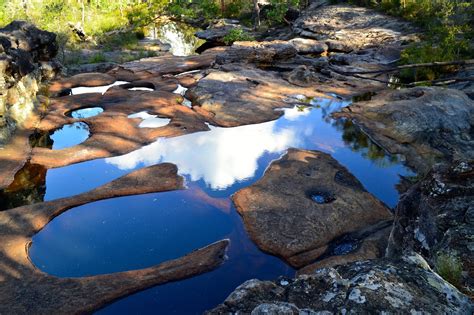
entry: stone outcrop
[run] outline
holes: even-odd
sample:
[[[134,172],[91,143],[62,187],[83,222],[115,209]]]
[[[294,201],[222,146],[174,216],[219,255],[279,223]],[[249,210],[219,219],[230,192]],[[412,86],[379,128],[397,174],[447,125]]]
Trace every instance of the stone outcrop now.
[[[314,1],[295,22],[293,26],[293,31],[303,37],[324,41],[328,44],[330,51],[349,52],[375,46],[381,47],[387,44],[401,43],[415,38],[416,29],[406,22],[365,7],[360,7],[344,4],[328,5],[328,1]]]
[[[219,64],[224,64],[238,62],[247,63],[268,64],[272,64],[280,60],[286,60],[296,56],[297,50],[294,45],[286,41],[274,40],[276,41],[263,41],[265,42],[248,41],[234,42],[232,46],[224,52],[216,56],[216,62]]]
[[[223,240],[202,248],[176,259],[143,269],[120,272],[109,274],[76,278],[60,278],[43,273],[33,265],[28,256],[28,248],[31,241],[31,237],[55,217],[69,209],[86,203],[115,197],[165,191],[183,188],[183,178],[177,174],[176,165],[165,163],[140,169],[83,194],[57,200],[20,207],[0,212],[0,264],[3,272],[0,278],[0,313],[24,314],[28,313],[43,314],[57,313],[64,314],[89,313],[119,298],[153,286],[186,278],[209,271],[221,265],[225,258],[225,251],[230,241]]]
[[[237,192],[233,197],[234,203],[252,240],[264,251],[281,257],[297,268],[313,262],[328,251],[330,243],[344,236],[390,220],[392,216],[389,210],[379,201],[364,189],[357,179],[327,154],[321,152],[290,149],[286,155],[272,163],[258,182]]]
[[[344,117],[354,120],[374,141],[393,154],[403,154],[406,158],[408,164],[420,172],[425,174],[435,162],[443,161],[462,160],[474,156],[474,128],[474,102],[463,92],[451,89],[428,87],[417,87],[417,88],[397,90],[387,90],[374,96],[369,101],[356,103],[335,114],[336,117]]]
[[[248,280],[233,291],[224,302],[212,310],[206,314],[343,314],[347,312],[357,314],[378,313],[382,311],[387,314],[414,313],[441,314],[470,314],[474,309],[474,305],[472,301],[430,269],[426,262],[419,255],[405,256],[403,261],[375,260],[353,263],[332,268],[321,269],[310,275],[304,275],[291,280],[283,278],[275,281]]]
[[[458,284],[470,292],[474,292],[474,243],[473,239],[474,231],[474,162],[458,161],[450,166],[442,165],[436,165],[430,173],[422,180],[409,189],[403,196],[395,211],[395,220],[387,252],[389,257],[398,257],[410,251],[416,251],[425,257],[431,265],[436,267],[438,263],[438,256],[442,254],[458,258],[465,274]]]
[[[233,64],[222,67],[218,70],[211,71],[193,87],[189,89],[186,95],[193,103],[193,109],[205,116],[210,123],[221,126],[230,127],[264,122],[276,119],[283,115],[283,111],[276,111],[275,109],[294,106],[294,102],[290,101],[291,95],[302,94],[307,97],[324,96],[313,89],[290,85],[275,72],[262,70],[239,64]]]
[[[52,79],[60,66],[53,61],[58,49],[55,33],[40,30],[33,25],[23,21],[15,21],[0,29],[0,145],[5,145],[16,127],[29,128],[31,123],[29,119],[34,111],[36,102],[35,97],[40,85],[43,80]]]
[[[324,42],[318,41],[313,39],[301,38],[294,38],[289,41],[289,43],[293,45],[299,54],[321,54],[325,53],[329,50],[329,46]]]

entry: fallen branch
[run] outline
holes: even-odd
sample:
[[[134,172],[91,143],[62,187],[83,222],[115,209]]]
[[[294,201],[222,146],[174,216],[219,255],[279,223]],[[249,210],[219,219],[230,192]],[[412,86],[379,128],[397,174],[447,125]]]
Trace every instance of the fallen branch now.
[[[468,65],[474,65],[474,59],[467,60],[463,60],[447,62],[440,62],[424,63],[404,65],[399,66],[385,69],[374,70],[360,71],[345,71],[343,72],[335,67],[330,65],[330,69],[341,74],[347,75],[358,74],[375,74],[393,72],[399,71],[405,69],[417,68],[422,67],[448,66],[453,65],[463,66]],[[336,68],[339,71],[335,71]]]
[[[342,75],[351,76],[356,78],[378,82],[383,83],[389,85],[393,85],[407,87],[413,87],[424,84],[424,85],[429,84],[427,85],[441,86],[454,83],[461,82],[469,82],[474,81],[474,77],[457,77],[438,79],[434,80],[418,81],[409,83],[393,82],[370,77],[366,77],[355,73],[351,73],[340,71],[336,69],[331,69],[336,73]]]

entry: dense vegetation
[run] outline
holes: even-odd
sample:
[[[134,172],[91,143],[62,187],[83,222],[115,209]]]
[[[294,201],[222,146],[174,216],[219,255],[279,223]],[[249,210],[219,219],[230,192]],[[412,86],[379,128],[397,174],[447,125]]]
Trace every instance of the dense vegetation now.
[[[16,19],[29,20],[40,27],[60,34],[60,39],[70,47],[80,42],[89,42],[102,44],[106,47],[122,46],[131,47],[143,34],[143,27],[162,15],[170,15],[178,18],[199,20],[203,23],[207,20],[221,17],[238,18],[245,24],[252,25],[256,22],[257,10],[262,19],[261,27],[286,22],[285,15],[290,7],[303,9],[308,2],[304,0],[268,0],[268,6],[256,5],[257,0],[122,0],[115,1],[102,0],[0,0],[0,26]],[[473,58],[474,20],[474,4],[469,0],[333,0],[333,2],[348,2],[372,7],[390,14],[404,18],[415,23],[425,30],[425,36],[421,42],[413,45],[404,51],[401,62],[405,64],[455,60]],[[413,80],[435,79],[441,72],[452,71],[451,67],[406,70],[402,75]],[[229,34],[228,42],[242,38],[251,38],[244,34]],[[85,36],[81,37],[71,30],[83,30]]]

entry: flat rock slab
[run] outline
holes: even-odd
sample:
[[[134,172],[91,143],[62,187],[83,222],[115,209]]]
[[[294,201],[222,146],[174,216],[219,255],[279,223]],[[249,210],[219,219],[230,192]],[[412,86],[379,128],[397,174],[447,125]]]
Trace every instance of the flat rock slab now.
[[[78,87],[91,87],[108,85],[113,83],[117,80],[113,76],[103,73],[92,72],[90,73],[83,73],[59,80],[52,83],[49,88],[49,92],[53,94],[59,93],[65,89],[73,88]]]
[[[363,129],[377,143],[393,154],[402,154],[406,156],[408,165],[425,174],[435,162],[468,159],[474,157],[474,102],[463,92],[451,89],[430,87],[418,87],[413,89],[391,90],[384,91],[372,97],[370,101],[356,103],[333,115],[337,117],[343,117],[351,119]]]
[[[353,263],[335,268],[327,268],[321,269],[310,275],[301,276],[295,279],[282,279],[275,281],[248,280],[234,290],[222,304],[207,313],[208,314],[339,314],[347,312],[358,314],[378,314],[382,310],[388,314],[408,314],[413,312],[428,314],[472,314],[474,307],[473,303],[469,298],[428,268],[427,263],[420,256],[414,255],[399,261],[392,261],[384,259]]]
[[[13,182],[15,175],[24,165],[29,158],[30,157],[31,149],[29,142],[29,137],[32,132],[25,130],[17,131],[8,144],[4,147],[0,147],[0,189],[5,188]]]
[[[295,106],[291,103],[285,101],[293,95],[301,94],[307,97],[325,96],[312,88],[295,86],[282,79],[276,72],[262,70],[237,64],[233,64],[220,70],[212,71],[198,82],[196,86],[190,88],[186,96],[193,101],[193,109],[208,112],[208,120],[213,124],[225,127],[230,127],[260,123],[276,119],[283,115],[283,111],[278,111],[274,109]]]
[[[417,30],[409,23],[368,8],[342,4],[334,5],[328,5],[319,1],[314,1],[295,22],[293,26],[293,31],[303,37],[311,38],[319,40],[326,40],[330,51],[348,52],[376,45],[381,46],[397,42],[401,42],[412,39]]]
[[[120,69],[134,73],[138,75],[140,74],[144,75],[144,73],[153,75],[174,74],[210,67],[215,60],[217,54],[222,53],[227,48],[219,47],[218,47],[207,50],[199,55],[182,57],[169,55],[165,56],[153,57],[140,59],[139,61],[134,61],[123,64],[118,68],[109,72],[109,74],[118,77],[114,74],[119,72]]]
[[[121,155],[130,152],[154,141],[159,137],[172,137],[199,131],[209,130],[202,117],[190,108],[181,104],[182,97],[169,91],[177,88],[177,80],[156,78],[144,81],[135,81],[131,83],[113,87],[103,95],[99,93],[90,93],[60,97],[51,100],[47,113],[37,128],[40,133],[50,133],[64,125],[80,121],[88,125],[90,136],[83,142],[75,146],[59,150],[41,147],[35,147],[32,152],[32,163],[39,164],[49,168],[54,168],[98,158]],[[167,125],[157,128],[140,128],[141,118],[128,118],[128,116],[146,110],[149,114],[171,119]],[[99,115],[87,118],[76,119],[69,117],[68,113],[77,109],[100,106],[104,111]],[[161,86],[157,91],[130,91],[129,88],[138,87],[155,88]]]
[[[365,190],[359,181],[334,159],[322,152],[290,149],[286,155],[271,164],[261,180],[251,186],[238,191],[233,197],[234,204],[242,217],[246,228],[251,238],[260,249],[283,258],[291,264],[299,266],[310,263],[323,254],[330,242],[342,236],[368,227],[389,219],[393,217],[386,206]],[[293,257],[298,257],[298,263],[294,263]]]
[[[253,41],[246,41],[234,42],[233,45],[224,52],[217,55],[216,60],[217,64],[224,64],[236,62],[258,63],[269,64],[279,60],[285,60],[295,56],[298,51],[292,43],[286,41],[276,40],[274,41],[265,41],[261,42]]]
[[[163,163],[138,170],[88,192],[70,197],[16,208],[0,212],[0,264],[2,271],[0,278],[0,313],[10,314],[49,314],[53,313],[66,314],[91,312],[119,298],[156,285],[178,280],[209,271],[219,266],[225,259],[225,252],[230,241],[223,240],[197,250],[185,256],[143,269],[79,278],[60,278],[43,273],[33,265],[28,256],[29,245],[32,241],[31,237],[55,217],[71,208],[87,203],[114,197],[165,191],[183,188],[183,178],[177,174],[176,166],[169,163]]]

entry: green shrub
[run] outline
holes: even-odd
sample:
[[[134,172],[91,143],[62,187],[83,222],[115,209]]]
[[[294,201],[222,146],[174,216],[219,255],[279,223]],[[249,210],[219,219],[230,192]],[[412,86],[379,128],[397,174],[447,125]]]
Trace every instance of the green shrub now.
[[[455,255],[452,253],[440,253],[436,258],[436,270],[439,275],[447,281],[454,285],[458,287],[461,285],[462,269],[462,263],[457,255]]]
[[[89,59],[88,63],[96,63],[105,62],[106,60],[106,58],[104,54],[100,52],[95,54],[90,58]]]
[[[236,41],[250,41],[255,39],[254,37],[242,29],[240,28],[236,28],[229,31],[228,34],[223,37],[223,40],[226,45],[229,45]]]

